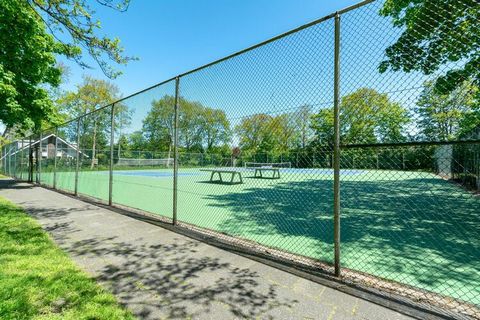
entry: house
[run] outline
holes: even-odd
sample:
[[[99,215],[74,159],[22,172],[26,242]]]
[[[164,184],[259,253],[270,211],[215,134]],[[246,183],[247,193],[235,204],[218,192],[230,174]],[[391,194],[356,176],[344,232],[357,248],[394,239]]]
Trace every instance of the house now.
[[[40,142],[40,140],[32,141],[31,147],[34,149],[38,148],[41,141],[41,155],[42,159],[52,159],[56,156],[58,158],[75,158],[78,148],[76,143],[72,143],[68,142],[62,138],[57,136],[54,134],[49,134],[51,135],[44,136]],[[14,155],[17,153],[28,152],[30,140],[18,140],[16,144],[11,144],[10,155]],[[88,158],[88,156],[79,150],[79,153]],[[57,144],[57,150],[55,150],[55,141]],[[33,154],[34,159],[36,156],[36,151]]]

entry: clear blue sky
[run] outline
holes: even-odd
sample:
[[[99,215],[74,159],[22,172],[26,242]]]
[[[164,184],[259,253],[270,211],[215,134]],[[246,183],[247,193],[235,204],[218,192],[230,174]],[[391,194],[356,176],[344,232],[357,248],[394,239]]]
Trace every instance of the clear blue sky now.
[[[242,1],[224,0],[197,1],[193,0],[144,1],[132,0],[129,10],[123,14],[100,6],[98,14],[106,34],[120,37],[127,54],[136,56],[140,59],[123,68],[124,74],[114,81],[125,96],[245,48],[356,3],[351,0],[332,1],[308,0],[297,1],[287,0],[246,0]],[[334,25],[331,19],[222,63],[181,78],[180,95],[186,99],[200,102],[206,106],[224,110],[233,128],[244,117],[258,112],[273,114],[291,112],[303,105],[313,106],[313,113],[322,108],[331,107],[333,99],[333,61]],[[368,87],[384,93],[388,93],[390,98],[408,108],[413,106],[425,77],[415,72],[408,74],[397,72],[378,73],[378,67],[384,56],[385,49],[396,41],[402,30],[393,27],[389,18],[378,16],[383,1],[379,1],[341,15],[341,95],[347,94],[364,87]],[[174,87],[171,83],[122,102],[133,111],[131,125],[123,131],[132,132],[141,129],[142,121],[151,109],[152,101],[160,99],[165,95],[174,95]],[[62,87],[72,90],[82,79],[84,73],[100,78],[106,78],[93,62],[94,70],[83,70],[72,62],[70,81]]]
[[[237,51],[358,2],[354,0],[249,0],[200,0],[132,0],[129,10],[123,14],[100,7],[97,12],[97,17],[102,21],[102,31],[109,36],[118,36],[128,55],[138,56],[139,61],[131,62],[126,68],[119,68],[125,73],[114,81],[125,96],[164,80]],[[89,74],[99,78],[105,78],[99,68],[91,60],[87,59],[95,69],[82,69],[74,63],[66,62],[71,68],[70,81],[63,85],[63,89],[72,89],[80,82],[83,74]]]

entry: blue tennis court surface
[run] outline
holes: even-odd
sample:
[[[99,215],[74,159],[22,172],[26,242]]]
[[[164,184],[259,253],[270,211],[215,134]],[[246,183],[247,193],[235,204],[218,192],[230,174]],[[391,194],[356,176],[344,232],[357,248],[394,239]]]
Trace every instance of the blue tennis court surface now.
[[[173,177],[173,169],[166,171],[163,169],[162,171],[152,170],[128,170],[114,171],[114,175],[137,176],[160,178],[164,178]],[[300,174],[323,175],[333,175],[334,172],[333,169],[305,168],[306,169],[290,168],[280,168],[280,172],[287,174]],[[359,170],[341,170],[341,175],[358,175],[366,172],[365,171]],[[196,176],[202,174],[199,172],[183,172],[179,171],[178,176]],[[230,168],[242,172],[253,172],[253,168],[236,167],[238,168]]]
[[[158,171],[136,170],[128,170],[126,171],[114,171],[115,175],[138,176],[151,177],[160,178],[173,177],[173,170],[169,171]],[[192,176],[199,175],[199,173],[191,172],[180,172],[179,171],[178,176]]]

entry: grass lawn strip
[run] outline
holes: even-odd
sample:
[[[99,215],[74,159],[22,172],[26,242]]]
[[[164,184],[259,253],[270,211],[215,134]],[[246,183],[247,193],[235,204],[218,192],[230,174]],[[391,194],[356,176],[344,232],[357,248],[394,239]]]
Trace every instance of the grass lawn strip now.
[[[0,196],[0,319],[134,319],[131,313],[119,304],[111,293],[107,292],[85,273],[79,269],[69,257],[55,245],[51,239],[34,219],[30,217],[21,209]]]

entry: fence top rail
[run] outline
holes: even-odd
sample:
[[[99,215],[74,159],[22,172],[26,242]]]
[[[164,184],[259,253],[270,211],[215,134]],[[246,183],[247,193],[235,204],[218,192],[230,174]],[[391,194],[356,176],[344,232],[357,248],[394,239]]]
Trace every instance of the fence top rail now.
[[[371,147],[373,148],[378,147],[376,148],[387,147],[417,146],[434,145],[453,145],[476,144],[480,144],[480,139],[474,139],[472,140],[462,140],[440,141],[417,141],[407,142],[385,143],[361,144],[340,144],[340,148],[344,149],[357,148],[367,148]]]

